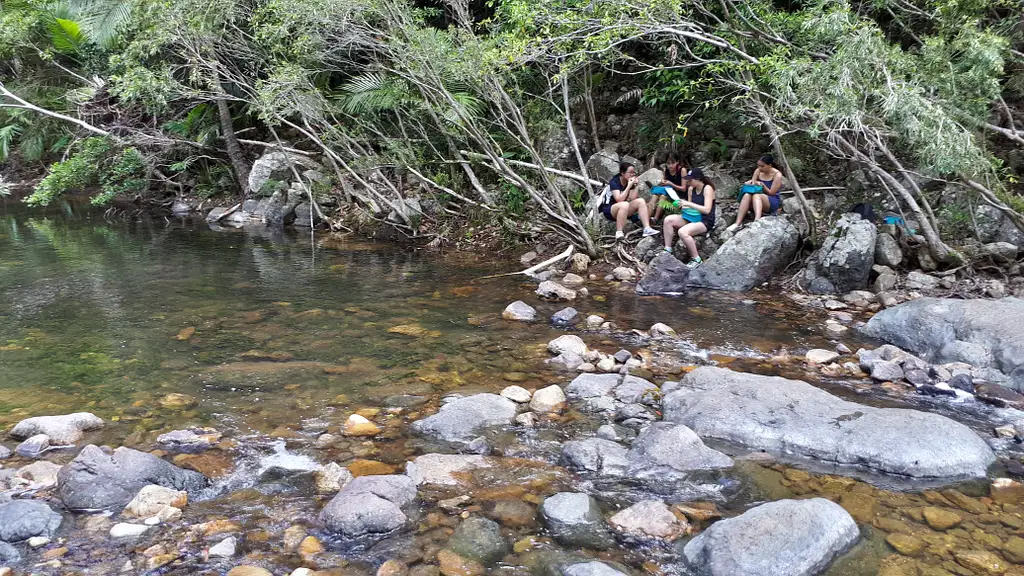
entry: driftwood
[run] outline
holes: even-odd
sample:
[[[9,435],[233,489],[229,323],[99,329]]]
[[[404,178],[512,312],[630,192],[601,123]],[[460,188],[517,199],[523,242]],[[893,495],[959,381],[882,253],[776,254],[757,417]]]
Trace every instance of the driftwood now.
[[[513,272],[486,276],[475,279],[474,281],[519,275],[533,276],[534,274],[555,263],[568,258],[574,253],[574,246],[570,245],[567,249],[558,255],[524,270]]]
[[[232,214],[238,210],[243,205],[240,203],[235,205],[216,217],[212,219],[208,219],[209,222],[215,223]]]

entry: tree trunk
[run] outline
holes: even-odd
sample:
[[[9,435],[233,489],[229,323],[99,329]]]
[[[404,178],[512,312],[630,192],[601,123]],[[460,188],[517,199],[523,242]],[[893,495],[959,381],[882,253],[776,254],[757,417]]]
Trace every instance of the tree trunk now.
[[[563,101],[567,135],[578,163],[581,173],[584,178],[584,182],[587,192],[587,197],[588,201],[594,197],[594,191],[590,183],[589,176],[586,169],[586,164],[582,157],[571,118],[569,92],[568,87],[568,81],[563,74],[562,83]]]
[[[218,110],[222,136],[225,142],[226,149],[238,183],[242,190],[243,196],[248,196],[248,186],[249,166],[245,159],[244,154],[233,127],[233,120],[228,103],[225,99],[221,98],[216,100]]]

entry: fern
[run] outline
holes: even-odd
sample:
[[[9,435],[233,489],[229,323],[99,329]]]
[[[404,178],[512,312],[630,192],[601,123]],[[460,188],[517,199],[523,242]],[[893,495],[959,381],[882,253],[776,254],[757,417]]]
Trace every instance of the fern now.
[[[341,88],[343,94],[341,98],[342,108],[345,112],[351,114],[370,113],[398,109],[409,97],[406,87],[378,72],[371,72],[352,79]]]
[[[630,90],[624,93],[614,100],[613,105],[615,106],[619,106],[636,101],[640,101],[643,95],[643,89],[639,87]]]
[[[131,3],[118,0],[72,0],[70,3],[74,11],[78,16],[78,21],[88,32],[91,39],[99,45],[108,49],[114,45],[121,29],[128,21],[131,15]]]

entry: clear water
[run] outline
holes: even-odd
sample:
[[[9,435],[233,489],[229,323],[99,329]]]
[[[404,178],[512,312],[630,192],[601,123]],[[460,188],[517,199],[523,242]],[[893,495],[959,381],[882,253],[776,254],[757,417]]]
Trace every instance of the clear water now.
[[[70,202],[46,211],[26,211],[18,203],[0,205],[0,431],[26,417],[90,410],[109,422],[89,441],[153,449],[156,435],[186,426],[212,426],[225,435],[208,470],[218,470],[214,486],[201,500],[188,505],[183,527],[163,527],[134,547],[113,545],[102,532],[89,532],[86,518],[69,518],[62,530],[69,549],[61,567],[41,568],[42,573],[63,573],[70,568],[94,573],[117,572],[127,560],[142,574],[150,544],[178,551],[182,558],[152,573],[220,573],[243,560],[285,574],[299,565],[370,575],[387,558],[429,562],[458,518],[439,511],[435,503],[459,492],[426,493],[415,536],[392,539],[369,549],[341,548],[311,522],[326,500],[311,493],[301,476],[316,464],[369,459],[401,471],[405,462],[427,448],[406,426],[419,415],[415,408],[386,419],[386,432],[373,441],[341,439],[329,448],[314,449],[314,440],[325,431],[334,433],[352,410],[381,408],[385,398],[401,394],[425,395],[433,407],[449,391],[498,391],[512,382],[530,388],[568,382],[569,375],[548,370],[545,344],[563,331],[540,321],[532,324],[502,321],[501,310],[515,299],[534,304],[544,319],[565,305],[537,301],[534,282],[521,276],[480,280],[482,276],[519,269],[518,256],[525,248],[511,249],[502,254],[440,254],[353,238],[210,229],[204,222],[148,219],[106,221],[96,212]],[[619,326],[619,332],[584,334],[589,347],[611,352],[642,347],[629,329],[644,330],[657,321],[674,327],[686,342],[646,346],[656,360],[652,375],[655,382],[676,378],[680,367],[692,355],[745,370],[808,378],[838,394],[876,405],[902,405],[903,401],[863,392],[867,385],[821,380],[797,364],[782,368],[769,360],[781,351],[834,346],[821,332],[825,315],[794,306],[786,297],[770,294],[734,295],[702,292],[674,298],[637,297],[630,286],[613,282],[588,281],[591,296],[572,305],[583,315],[599,314]],[[597,425],[575,413],[544,425],[525,438],[509,438],[506,454],[548,460],[545,466],[522,461],[482,474],[469,492],[485,512],[491,502],[509,498],[530,500],[568,488],[585,488],[600,495],[608,510],[645,496],[636,486],[605,486],[572,475],[556,465],[560,443]],[[782,481],[781,471],[750,463],[736,468],[741,488],[720,505],[735,512],[756,501],[809,494]],[[542,538],[536,547],[515,556],[495,571],[543,573],[546,554],[569,554],[544,539],[543,528],[534,523],[507,531],[510,539]],[[831,576],[876,574],[886,535],[864,526],[866,541],[828,572]],[[226,534],[198,534],[187,527],[212,520],[231,521],[241,541],[239,560],[203,561],[201,552]],[[624,547],[601,557],[622,562],[639,572],[648,561],[667,573],[681,572],[673,551],[649,546]],[[304,526],[324,540],[329,549],[312,560],[283,549],[282,534],[288,526]],[[707,479],[692,494],[722,494],[723,486],[733,486],[737,480]],[[264,480],[271,467],[294,472],[296,476]],[[970,421],[975,415],[937,405],[934,408]],[[52,453],[47,458],[62,464],[74,455]],[[185,402],[172,403],[169,394],[186,394]],[[854,350],[860,342],[852,335],[843,341]]]

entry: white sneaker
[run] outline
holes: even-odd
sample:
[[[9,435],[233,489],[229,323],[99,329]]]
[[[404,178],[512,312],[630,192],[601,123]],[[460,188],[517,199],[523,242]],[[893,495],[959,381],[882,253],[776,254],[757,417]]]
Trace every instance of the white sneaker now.
[[[646,237],[655,235],[659,234],[659,231],[655,229],[650,227],[646,227],[643,231],[643,236]]]
[[[693,269],[697,267],[701,264],[702,264],[702,260],[699,256],[695,258],[691,259],[686,265],[687,268]]]
[[[624,238],[624,232],[620,230],[621,231],[616,231],[615,235],[615,239],[618,240]]]
[[[726,232],[732,232],[738,229],[741,225],[734,223],[726,228]]]

